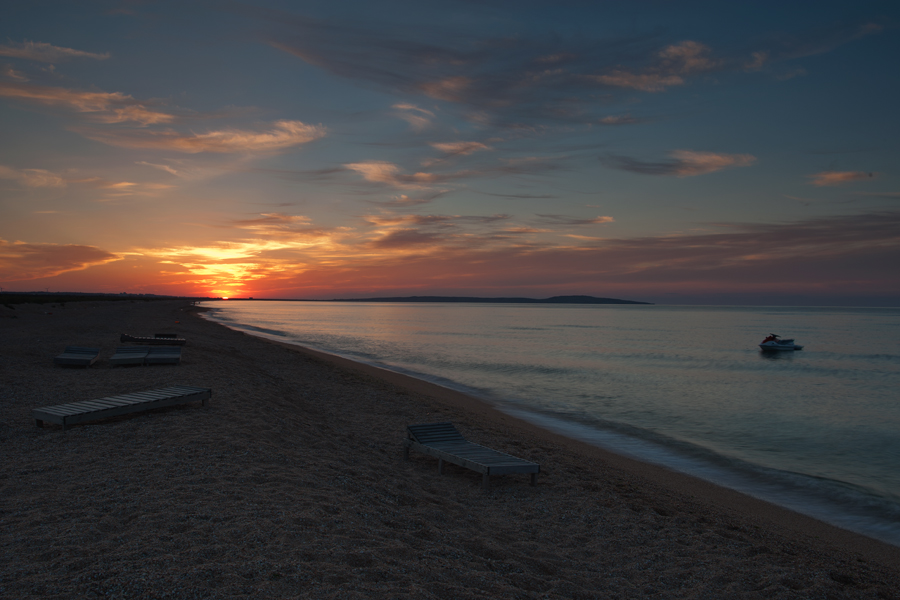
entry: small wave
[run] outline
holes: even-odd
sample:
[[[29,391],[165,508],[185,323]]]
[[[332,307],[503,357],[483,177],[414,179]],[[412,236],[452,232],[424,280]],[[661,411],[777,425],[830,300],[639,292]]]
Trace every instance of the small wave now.
[[[587,419],[590,423],[581,422],[575,415],[563,415],[523,408],[508,403],[498,407],[507,413],[569,437],[645,462],[652,463],[702,479],[790,509],[826,522],[900,547],[900,498],[882,496],[862,487],[845,482],[764,467],[715,453],[702,447],[624,424]]]
[[[213,309],[217,311],[217,314],[211,315],[211,320],[220,322],[233,329],[251,332],[257,332],[280,337],[288,337],[287,333],[281,330],[269,329],[263,327],[250,325],[238,322],[230,318],[224,316],[218,313],[218,309]],[[202,314],[204,313],[199,313],[205,318],[209,318]]]

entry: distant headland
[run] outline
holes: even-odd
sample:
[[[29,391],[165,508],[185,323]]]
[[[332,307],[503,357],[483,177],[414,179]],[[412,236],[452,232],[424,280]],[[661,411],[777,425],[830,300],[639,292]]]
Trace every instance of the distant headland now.
[[[524,298],[516,297],[500,298],[467,297],[445,296],[418,296],[396,297],[383,297],[352,299],[333,299],[328,301],[343,302],[416,302],[423,303],[428,302],[455,303],[508,303],[531,304],[636,304],[647,305],[652,303],[618,299],[596,297],[584,295],[569,295],[567,296],[556,296],[544,299]]]

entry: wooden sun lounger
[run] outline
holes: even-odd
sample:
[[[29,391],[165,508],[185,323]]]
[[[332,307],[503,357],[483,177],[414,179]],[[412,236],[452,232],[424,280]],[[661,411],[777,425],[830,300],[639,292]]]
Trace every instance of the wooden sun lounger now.
[[[100,348],[90,348],[71,346],[67,346],[63,353],[54,358],[54,363],[60,365],[89,367],[98,359],[100,352]]]
[[[34,409],[33,414],[37,426],[42,428],[45,422],[60,424],[64,431],[68,425],[136,412],[140,412],[200,400],[205,407],[206,402],[211,396],[211,389],[191,386],[174,386],[166,388],[57,405]]]
[[[183,338],[171,337],[159,337],[159,335],[168,335],[166,334],[158,334],[154,337],[140,336],[134,336],[127,334],[121,334],[120,338],[120,342],[127,342],[143,344],[158,345],[166,345],[170,346],[175,345],[182,346],[186,344],[186,340]]]
[[[149,348],[145,360],[145,364],[149,365],[160,364],[180,364],[182,348],[179,346],[159,346]]]
[[[499,475],[513,473],[528,473],[532,476],[530,482],[532,486],[536,484],[536,476],[540,471],[540,465],[467,441],[451,423],[434,423],[408,426],[408,438],[404,440],[405,450],[405,457],[409,459],[409,450],[413,449],[438,458],[438,473],[442,474],[444,461],[482,473],[482,483],[485,490],[489,489],[489,479],[491,475]]]
[[[113,366],[122,365],[143,365],[149,351],[146,347],[133,346],[117,347],[115,354],[110,358],[110,362]]]

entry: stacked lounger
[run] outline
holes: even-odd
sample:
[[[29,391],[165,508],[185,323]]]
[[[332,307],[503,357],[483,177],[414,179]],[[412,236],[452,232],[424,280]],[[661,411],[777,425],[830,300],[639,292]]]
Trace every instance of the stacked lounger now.
[[[110,358],[110,362],[113,366],[130,365],[143,365],[149,349],[145,347],[129,346],[117,348],[115,354]]]
[[[100,348],[91,348],[72,346],[67,346],[63,353],[55,357],[54,363],[59,365],[88,367],[94,363],[98,359],[100,352]]]

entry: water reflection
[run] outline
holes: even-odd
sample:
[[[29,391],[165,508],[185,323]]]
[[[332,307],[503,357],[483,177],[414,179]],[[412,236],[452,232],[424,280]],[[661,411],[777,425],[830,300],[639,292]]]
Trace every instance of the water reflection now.
[[[760,358],[766,360],[793,360],[796,351],[772,351],[760,350],[759,353]]]

